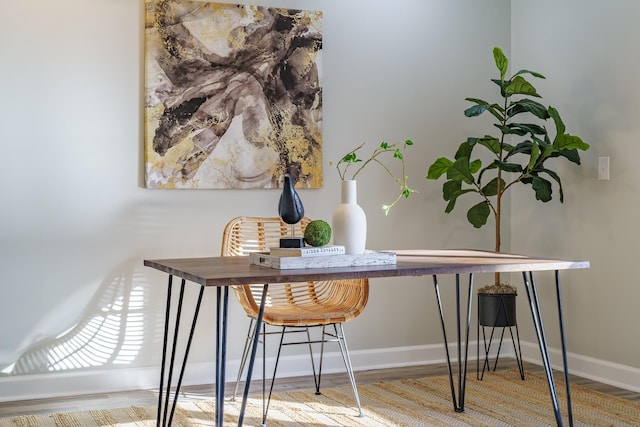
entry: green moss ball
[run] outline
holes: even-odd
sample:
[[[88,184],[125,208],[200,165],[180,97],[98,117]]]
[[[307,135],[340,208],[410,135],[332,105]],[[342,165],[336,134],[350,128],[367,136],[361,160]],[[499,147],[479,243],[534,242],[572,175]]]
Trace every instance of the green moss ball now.
[[[331,227],[326,221],[322,220],[313,220],[306,226],[304,234],[304,239],[307,244],[314,247],[327,245],[331,238]]]

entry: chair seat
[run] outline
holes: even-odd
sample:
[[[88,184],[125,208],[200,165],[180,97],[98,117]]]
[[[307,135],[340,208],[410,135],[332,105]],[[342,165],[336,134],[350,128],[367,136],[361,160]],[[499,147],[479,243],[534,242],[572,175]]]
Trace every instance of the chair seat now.
[[[289,308],[285,307],[265,308],[263,319],[265,323],[276,326],[313,326],[328,325],[334,323],[343,323],[356,317],[360,312],[348,312],[344,310],[352,308],[339,304],[334,305],[325,305],[321,306],[315,305],[303,306],[297,305]]]

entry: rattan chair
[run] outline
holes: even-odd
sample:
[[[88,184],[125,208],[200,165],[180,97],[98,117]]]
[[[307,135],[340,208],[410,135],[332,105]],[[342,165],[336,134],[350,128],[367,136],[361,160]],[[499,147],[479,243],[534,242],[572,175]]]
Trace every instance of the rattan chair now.
[[[322,370],[322,361],[325,342],[337,342],[339,346],[353,390],[359,416],[363,416],[358,393],[342,324],[357,317],[364,309],[368,299],[368,279],[355,279],[269,285],[263,317],[264,327],[261,332],[263,345],[263,364],[264,362],[264,338],[267,333],[280,333],[280,341],[267,402],[263,409],[263,424],[265,423],[282,346],[293,344],[308,344],[316,389],[316,394],[320,394],[320,382]],[[290,236],[292,226],[285,223],[278,217],[269,218],[255,217],[237,217],[228,223],[224,232],[222,246],[222,256],[245,256],[252,252],[268,251],[268,247],[278,247],[280,238]],[[251,320],[236,384],[236,395],[250,347],[264,284],[233,286],[236,297]],[[284,342],[285,333],[300,332],[306,335],[306,340],[298,342]],[[321,343],[319,368],[317,374],[312,349],[312,343]],[[293,227],[297,236],[302,236],[304,229],[310,220],[306,217]],[[321,340],[311,341],[309,327],[321,327]],[[278,327],[279,332],[267,332],[266,325]]]

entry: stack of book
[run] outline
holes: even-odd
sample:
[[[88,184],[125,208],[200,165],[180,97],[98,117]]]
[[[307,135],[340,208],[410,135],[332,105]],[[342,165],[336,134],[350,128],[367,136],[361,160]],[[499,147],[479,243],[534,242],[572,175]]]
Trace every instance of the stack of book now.
[[[270,248],[269,254],[273,256],[286,257],[302,257],[315,256],[338,255],[345,254],[345,247],[340,245],[326,245],[317,247],[307,246],[300,248],[286,248],[274,247]]]
[[[322,268],[364,266],[371,265],[392,264],[396,264],[396,254],[392,252],[380,252],[367,250],[364,254],[354,255],[347,255],[344,246],[336,245],[328,245],[319,247],[287,248],[273,247],[267,252],[250,253],[250,263],[265,267],[281,269]]]

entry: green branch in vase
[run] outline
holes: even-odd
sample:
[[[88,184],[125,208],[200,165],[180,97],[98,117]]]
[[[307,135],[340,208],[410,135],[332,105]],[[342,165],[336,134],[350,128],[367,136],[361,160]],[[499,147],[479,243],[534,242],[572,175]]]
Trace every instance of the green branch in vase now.
[[[364,147],[365,143],[360,144],[360,145],[346,154],[337,162],[336,167],[341,180],[355,180],[358,175],[365,169],[367,165],[374,163],[382,167],[385,171],[400,187],[400,192],[394,201],[389,204],[383,204],[382,208],[387,216],[390,210],[394,206],[403,198],[408,198],[410,194],[417,191],[408,186],[408,178],[406,171],[405,159],[403,153],[409,146],[413,145],[413,141],[408,139],[401,143],[396,143],[390,144],[383,141],[372,153],[365,161],[358,156],[358,151]],[[397,175],[392,171],[390,167],[381,160],[381,156],[390,155],[393,159],[397,159],[401,165],[401,174]],[[353,171],[352,175],[348,175],[349,171]]]

